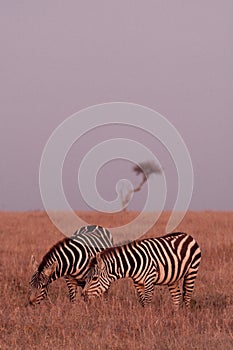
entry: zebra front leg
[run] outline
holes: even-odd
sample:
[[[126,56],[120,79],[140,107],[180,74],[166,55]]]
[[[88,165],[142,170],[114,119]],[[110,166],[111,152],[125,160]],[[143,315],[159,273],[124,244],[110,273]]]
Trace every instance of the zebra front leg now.
[[[147,279],[146,277],[144,289],[144,304],[150,304],[152,301],[152,299],[154,291],[154,283],[153,283],[151,278],[149,275]]]
[[[108,290],[106,290],[103,294],[103,298],[106,303],[108,300]]]
[[[140,284],[134,281],[134,285],[137,291],[138,298],[140,303],[142,306],[143,308],[145,305],[145,287],[144,283]]]
[[[70,276],[65,276],[65,280],[68,288],[69,296],[71,302],[74,302],[76,298],[76,294],[77,288],[78,283],[77,280]]]
[[[182,297],[179,285],[179,281],[174,282],[176,283],[170,284],[169,283],[168,288],[171,295],[174,308],[175,312],[176,311],[178,310],[180,305],[182,301]]]

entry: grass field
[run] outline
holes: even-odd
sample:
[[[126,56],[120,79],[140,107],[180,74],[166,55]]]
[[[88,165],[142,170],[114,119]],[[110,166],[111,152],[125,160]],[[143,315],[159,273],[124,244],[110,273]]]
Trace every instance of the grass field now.
[[[167,287],[156,287],[151,307],[143,309],[139,304],[130,280],[120,280],[111,286],[108,301],[95,299],[86,304],[79,294],[74,305],[69,302],[65,281],[61,279],[51,285],[48,299],[36,307],[26,307],[29,281],[33,272],[29,261],[33,253],[39,261],[51,246],[63,237],[52,224],[44,212],[12,213],[0,213],[0,318],[0,350],[31,349],[65,349],[69,350],[126,349],[158,350],[173,349],[200,349],[233,350],[233,213],[207,212],[188,212],[177,230],[189,233],[198,241],[202,250],[202,260],[195,287],[193,305],[189,314],[182,309],[176,313],[172,313],[170,296]],[[85,221],[107,227],[124,224],[131,220],[136,214],[127,212],[122,215],[104,215],[92,213],[80,213]],[[146,236],[160,236],[164,234],[169,213],[165,213]]]

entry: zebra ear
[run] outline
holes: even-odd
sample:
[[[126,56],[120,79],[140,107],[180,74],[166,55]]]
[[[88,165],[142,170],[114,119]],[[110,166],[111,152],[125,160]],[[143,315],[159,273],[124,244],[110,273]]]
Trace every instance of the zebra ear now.
[[[88,252],[88,256],[89,262],[94,258],[93,254],[89,251]]]
[[[89,266],[90,268],[94,267],[97,263],[96,257],[94,256],[95,257],[92,256],[89,261]]]
[[[99,251],[96,255],[96,257],[97,265],[99,269],[103,269],[104,267],[104,263],[101,257],[101,253]]]
[[[44,271],[43,271],[46,276],[49,277],[50,277],[55,270],[57,265],[57,262],[56,261],[52,263],[53,264],[48,267],[44,268]]]
[[[31,263],[34,271],[36,271],[37,270],[39,265],[34,256],[33,254],[31,257]]]

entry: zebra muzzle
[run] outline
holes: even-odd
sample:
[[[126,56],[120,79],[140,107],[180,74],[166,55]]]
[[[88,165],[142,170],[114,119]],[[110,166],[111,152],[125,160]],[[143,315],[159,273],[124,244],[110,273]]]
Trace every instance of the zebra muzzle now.
[[[36,298],[33,298],[29,296],[27,304],[27,306],[35,306],[36,304]]]

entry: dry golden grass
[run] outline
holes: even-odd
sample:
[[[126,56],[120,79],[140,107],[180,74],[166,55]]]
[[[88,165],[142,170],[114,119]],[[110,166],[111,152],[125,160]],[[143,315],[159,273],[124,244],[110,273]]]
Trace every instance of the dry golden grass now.
[[[171,312],[171,300],[166,287],[155,287],[155,293],[151,306],[143,309],[138,302],[132,285],[129,280],[120,280],[111,286],[108,301],[98,300],[93,300],[86,305],[79,295],[74,305],[69,302],[66,286],[63,279],[57,281],[51,285],[49,293],[50,299],[35,307],[25,307],[27,300],[28,285],[32,272],[29,260],[33,252],[39,260],[53,244],[63,237],[51,223],[45,213],[39,212],[29,213],[0,213],[0,237],[1,241],[0,268],[0,296],[1,300],[0,313],[0,350],[11,349],[73,349],[91,350],[104,349],[146,349],[204,349],[227,350],[233,349],[233,325],[232,321],[233,309],[232,284],[233,280],[233,213],[203,212],[197,213],[189,212],[178,229],[189,233],[196,238],[202,249],[202,260],[198,277],[195,286],[194,297],[195,301],[189,314],[182,310],[177,313]],[[129,221],[137,214],[127,213],[119,215],[103,215],[91,213],[81,213],[82,217],[89,223],[95,223],[108,227],[116,224],[120,225]],[[158,236],[163,235],[168,216],[166,212],[146,236]]]

